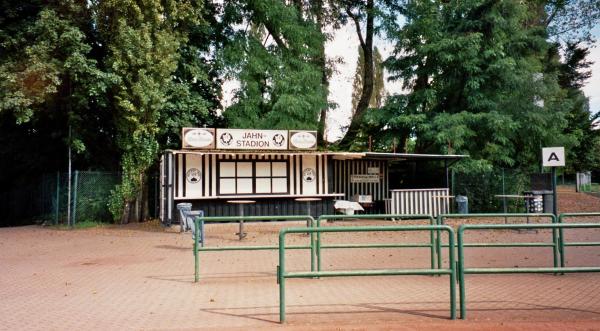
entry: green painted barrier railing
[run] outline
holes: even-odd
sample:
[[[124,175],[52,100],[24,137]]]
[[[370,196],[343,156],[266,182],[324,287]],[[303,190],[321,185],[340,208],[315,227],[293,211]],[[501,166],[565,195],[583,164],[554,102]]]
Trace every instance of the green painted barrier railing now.
[[[479,213],[477,214],[442,214],[437,217],[438,225],[444,225],[446,219],[466,219],[489,218],[504,218],[531,217],[546,218],[550,219],[552,224],[557,223],[557,219],[555,215],[548,213]],[[554,267],[559,267],[559,260],[560,242],[558,232],[555,227],[552,232],[553,238],[552,243],[525,242],[523,243],[477,243],[465,244],[465,247],[553,247],[553,255]],[[439,231],[438,233],[436,253],[438,261],[438,266],[441,265],[442,256],[441,249],[444,246],[439,239]]]
[[[434,232],[433,229],[430,233],[430,244],[354,244],[322,245],[320,232],[317,232],[316,243],[317,266],[317,270],[321,272],[321,249],[357,248],[411,248],[430,247],[431,270],[435,268],[435,245]],[[413,214],[409,215],[405,214],[361,214],[359,215],[321,215],[316,221],[316,226],[321,228],[321,222],[324,220],[385,220],[389,219],[392,220],[396,219],[401,220],[428,220],[430,225],[436,225],[436,221],[432,215],[425,215]]]
[[[200,223],[214,222],[239,221],[286,221],[299,220],[310,221],[306,228],[304,229],[304,233],[308,233],[307,229],[316,225],[316,221],[312,216],[306,215],[295,215],[291,216],[241,216],[207,217],[200,216],[196,217],[194,223],[195,229],[194,244],[193,248],[195,263],[195,274],[194,281],[199,282],[199,251],[233,251],[246,250],[250,251],[259,250],[276,250],[280,247],[275,245],[269,246],[234,246],[212,247],[200,247],[199,243]],[[311,233],[310,240],[310,245],[304,246],[297,245],[288,247],[288,249],[310,249],[311,257],[311,270],[315,270],[316,261],[315,260],[316,255],[315,250],[315,237],[313,233]]]
[[[564,238],[563,229],[559,229],[560,247],[561,263],[561,267],[565,267],[566,262],[565,251],[565,246],[600,246],[600,242],[575,242],[567,243]],[[559,215],[558,219],[558,223],[563,223],[567,219],[571,219],[581,217],[600,217],[600,212],[591,212],[589,213],[563,213]]]
[[[290,228],[282,229],[279,234],[279,264],[277,268],[277,277],[279,286],[280,304],[279,308],[280,322],[285,322],[285,279],[290,278],[339,277],[346,276],[376,276],[399,275],[443,275],[445,274],[450,276],[450,315],[451,319],[456,319],[456,266],[454,252],[454,248],[449,248],[449,265],[447,269],[438,268],[424,269],[395,269],[373,270],[318,271],[302,272],[286,272],[285,259],[285,238],[287,234],[309,232],[318,234],[323,233],[346,232],[380,232],[421,231],[442,231],[447,232],[450,247],[454,247],[454,232],[452,228],[448,226],[432,225],[425,225],[423,226],[369,226],[347,227],[326,227],[306,229],[302,228]]]
[[[520,229],[552,229],[554,234],[555,230],[563,229],[600,228],[600,224],[588,224],[584,223],[568,224],[553,223],[553,224],[480,224],[466,224],[459,227],[457,234],[458,258],[458,270],[460,313],[461,319],[466,319],[466,297],[465,274],[497,274],[520,273],[570,273],[593,272],[600,272],[600,267],[557,267],[555,261],[555,267],[539,267],[509,268],[465,268],[465,261],[464,248],[468,246],[464,242],[464,233],[468,230],[496,230],[509,229],[513,230]],[[557,245],[553,238],[553,244],[555,252]],[[485,246],[476,246],[479,247],[487,247]],[[451,242],[449,246],[453,246]]]

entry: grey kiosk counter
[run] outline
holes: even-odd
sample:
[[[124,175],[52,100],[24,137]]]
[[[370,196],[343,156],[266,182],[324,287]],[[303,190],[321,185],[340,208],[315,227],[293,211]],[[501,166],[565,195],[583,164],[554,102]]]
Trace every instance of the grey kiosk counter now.
[[[334,214],[334,200],[351,200],[357,196],[369,196],[378,208],[372,208],[372,212],[384,212],[384,200],[391,198],[391,189],[401,188],[390,182],[390,171],[399,164],[414,161],[442,161],[447,169],[449,164],[466,156],[459,155],[441,155],[363,152],[365,153],[321,151],[316,151],[316,131],[209,129],[185,128],[182,133],[184,139],[181,150],[166,150],[161,158],[160,219],[166,226],[178,222],[175,204],[184,202],[192,203],[192,210],[203,210],[206,216],[235,216],[239,214],[239,206],[227,201],[238,200],[252,200],[256,202],[244,205],[244,215],[305,215],[307,211],[307,199],[311,199],[310,212],[314,218],[324,214]]]

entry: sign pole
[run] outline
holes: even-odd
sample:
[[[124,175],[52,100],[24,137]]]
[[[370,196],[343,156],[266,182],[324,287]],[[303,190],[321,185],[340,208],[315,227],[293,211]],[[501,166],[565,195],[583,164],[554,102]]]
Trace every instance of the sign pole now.
[[[554,215],[558,215],[557,210],[557,184],[556,171],[556,167],[552,167],[552,178],[553,198],[553,213]]]
[[[551,177],[552,176],[553,203],[553,214],[557,216],[558,215],[557,206],[557,186],[556,167],[565,167],[565,154],[564,147],[546,147],[542,149],[542,167],[552,167]]]

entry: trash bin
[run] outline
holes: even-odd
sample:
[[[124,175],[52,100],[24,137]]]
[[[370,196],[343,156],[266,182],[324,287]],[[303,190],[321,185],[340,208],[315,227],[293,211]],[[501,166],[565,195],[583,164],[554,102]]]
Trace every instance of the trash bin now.
[[[468,197],[466,196],[458,195],[457,197],[456,195],[457,212],[459,214],[468,214]]]
[[[544,213],[544,196],[539,193],[543,191],[525,191],[523,193],[525,197],[525,213]]]
[[[191,230],[191,224],[188,224],[188,220],[186,215],[190,212],[191,212],[192,204],[190,203],[180,203],[176,205],[176,207],[179,212],[180,218],[180,231],[183,232],[189,230]]]
[[[549,190],[541,190],[537,191],[532,191],[533,194],[538,195],[542,197],[542,206],[543,204],[542,211],[544,213],[553,213],[553,191]]]

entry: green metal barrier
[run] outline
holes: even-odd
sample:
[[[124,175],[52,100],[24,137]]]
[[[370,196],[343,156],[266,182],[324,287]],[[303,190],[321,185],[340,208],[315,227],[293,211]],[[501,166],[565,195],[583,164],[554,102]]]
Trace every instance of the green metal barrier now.
[[[466,319],[466,297],[465,274],[497,274],[520,273],[568,273],[591,272],[600,272],[600,267],[556,267],[539,267],[513,268],[464,268],[465,262],[464,247],[488,247],[490,246],[470,245],[464,243],[464,232],[468,230],[477,230],[526,229],[550,229],[554,230],[568,228],[600,228],[600,224],[586,224],[582,223],[576,224],[563,224],[555,223],[553,224],[495,224],[461,225],[458,230],[457,234],[458,256],[458,271],[460,310],[461,319]],[[557,245],[553,244],[554,248]]]
[[[199,235],[200,222],[213,222],[236,221],[281,221],[302,220],[310,222],[306,229],[304,229],[304,233],[307,233],[308,226],[314,227],[316,223],[315,219],[311,216],[307,215],[295,215],[291,216],[241,216],[207,217],[197,216],[194,221],[195,231],[194,243],[195,273],[195,282],[199,282],[199,251],[225,251],[246,250],[250,251],[255,250],[277,250],[279,246],[235,246],[213,247],[200,247],[199,242]],[[287,249],[310,249],[311,255],[311,270],[315,270],[316,261],[315,260],[315,237],[313,233],[311,233],[310,240],[310,245],[306,246],[291,246]]]
[[[560,252],[561,258],[561,267],[565,267],[566,261],[564,250],[564,246],[600,246],[600,242],[577,242],[565,243],[562,227],[559,231]],[[591,212],[589,213],[563,213],[559,215],[558,219],[558,223],[563,223],[564,220],[568,218],[585,217],[592,217],[596,216],[600,217],[600,212]]]
[[[441,275],[446,274],[450,276],[450,311],[451,319],[456,319],[456,266],[454,253],[454,249],[449,248],[449,267],[446,269],[439,268],[423,269],[400,269],[366,270],[326,271],[294,272],[286,272],[285,263],[285,235],[292,233],[303,233],[308,232],[320,234],[324,232],[328,233],[339,232],[388,232],[411,231],[444,231],[448,233],[450,247],[454,247],[454,231],[450,226],[431,225],[423,226],[371,226],[349,227],[332,227],[304,229],[305,228],[290,228],[282,229],[279,234],[279,263],[277,270],[280,299],[280,321],[282,324],[285,320],[285,278],[305,278],[326,277],[349,276],[375,276],[398,275]]]
[[[457,219],[489,218],[505,218],[528,217],[550,218],[552,224],[557,223],[557,219],[555,215],[548,213],[480,213],[478,214],[442,214],[438,216],[438,225],[444,225],[444,220],[452,218]],[[559,256],[560,244],[557,229],[553,229],[553,243],[533,243],[529,242],[521,243],[479,243],[467,244],[467,247],[553,247],[553,255],[554,267],[558,267],[559,263]],[[437,237],[437,246],[436,250],[438,262],[438,266],[441,265],[442,256],[441,251],[441,247],[444,246],[439,239],[439,231]]]
[[[430,247],[431,264],[431,268],[435,269],[435,246],[434,231],[430,231],[430,244],[355,244],[333,245],[321,245],[321,239],[320,232],[317,232],[316,244],[317,266],[317,270],[321,272],[321,249],[352,248],[407,248]],[[421,215],[413,214],[409,215],[405,214],[362,214],[358,215],[321,215],[316,222],[317,228],[321,227],[321,220],[352,220],[357,219],[366,220],[383,220],[388,219],[411,220],[429,220],[430,225],[436,225],[435,219],[430,215]]]

